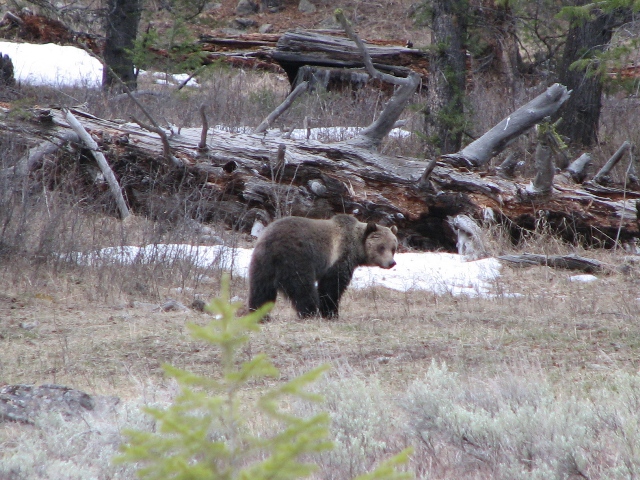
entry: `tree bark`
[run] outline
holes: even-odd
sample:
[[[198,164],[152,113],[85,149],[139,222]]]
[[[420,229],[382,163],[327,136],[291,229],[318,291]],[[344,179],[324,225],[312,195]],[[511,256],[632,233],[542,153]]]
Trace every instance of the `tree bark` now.
[[[558,126],[558,132],[567,137],[571,143],[587,147],[596,143],[601,109],[602,81],[599,75],[590,73],[585,68],[573,68],[572,65],[578,60],[593,57],[604,50],[610,42],[615,24],[613,14],[607,13],[594,9],[594,18],[590,20],[575,20],[569,30],[562,59],[559,70],[559,82],[572,91],[570,98],[559,113],[565,120]],[[574,5],[585,5],[587,0],[578,0]]]
[[[468,4],[465,0],[434,0],[431,5],[431,44],[432,48],[427,85],[428,98],[425,113],[425,133],[429,147],[429,155],[454,153],[460,149],[464,127],[464,104],[466,73],[466,60],[464,42],[466,35],[466,19]]]
[[[132,56],[131,55],[137,35],[138,26],[141,15],[142,5],[141,0],[108,0],[107,4],[106,27],[106,38],[103,55],[105,62],[126,85],[132,90],[137,89],[137,83]],[[120,82],[105,68],[103,72],[103,78],[102,85],[104,90],[114,91],[118,93],[122,93]]]

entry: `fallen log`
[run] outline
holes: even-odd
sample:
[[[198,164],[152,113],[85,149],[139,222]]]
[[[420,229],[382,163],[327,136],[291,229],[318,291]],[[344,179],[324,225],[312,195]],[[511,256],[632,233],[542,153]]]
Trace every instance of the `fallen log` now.
[[[508,255],[502,255],[497,258],[513,266],[520,267],[528,267],[536,265],[547,266],[554,268],[558,268],[565,269],[582,271],[586,273],[593,273],[600,272],[608,268],[613,269],[605,264],[597,260],[579,256],[574,254],[564,255],[545,255],[525,253],[526,254]]]
[[[549,228],[568,241],[613,246],[619,229],[621,243],[639,237],[637,202],[640,192],[610,188],[593,194],[580,184],[554,184],[554,194],[535,200],[522,194],[528,183],[457,169],[447,164],[384,154],[348,141],[330,144],[309,140],[299,141],[283,138],[279,132],[269,130],[262,134],[237,134],[211,129],[207,133],[206,152],[198,147],[202,139],[202,128],[183,128],[169,138],[172,154],[183,163],[182,169],[165,162],[161,137],[132,123],[122,124],[98,118],[78,110],[71,110],[82,125],[96,138],[125,193],[131,212],[157,219],[173,220],[187,215],[200,222],[222,221],[239,230],[250,232],[256,219],[267,221],[281,215],[298,215],[321,218],[340,212],[352,213],[360,219],[398,225],[405,245],[412,247],[442,248],[456,252],[457,235],[449,223],[449,217],[465,214],[478,220],[488,208],[492,210],[497,221],[502,222],[517,241],[522,229],[533,230],[542,213]],[[10,115],[8,109],[0,107],[0,136],[29,145],[37,145],[52,137],[69,138],[70,127],[60,110],[52,108],[46,121],[35,115],[29,120]],[[426,182],[422,176],[430,162],[433,168]],[[86,181],[87,199],[91,199],[92,182]],[[61,157],[69,153],[61,149],[55,154]],[[279,149],[284,161],[277,162]],[[115,203],[109,207],[116,212]]]
[[[222,37],[204,36],[199,39],[202,49],[207,52],[205,63],[220,60],[233,64],[271,71],[278,71],[286,73],[291,85],[295,86],[300,81],[311,80],[316,68],[323,72],[348,71],[365,68],[365,62],[358,47],[353,40],[343,37],[344,33],[337,30],[331,34],[324,32],[301,30],[293,30],[280,35],[268,34],[250,34],[231,37]],[[425,79],[428,71],[428,53],[418,49],[375,41],[364,42],[370,55],[372,65],[378,70],[399,78],[407,77],[411,72],[415,72]],[[338,88],[346,86],[334,80],[341,77],[347,82],[355,81],[354,87],[357,88],[371,78],[370,73],[361,72],[354,76],[333,74],[334,81],[325,81],[325,87]]]
[[[541,94],[505,118],[481,137],[465,147],[459,152],[442,156],[444,160],[454,165],[474,168],[484,165],[496,155],[502,151],[519,136],[547,117],[552,116],[569,97],[570,93],[564,85],[554,84]]]

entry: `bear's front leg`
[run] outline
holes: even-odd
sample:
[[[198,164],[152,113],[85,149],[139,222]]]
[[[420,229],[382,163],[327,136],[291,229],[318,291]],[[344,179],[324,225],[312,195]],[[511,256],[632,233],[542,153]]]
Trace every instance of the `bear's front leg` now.
[[[318,281],[318,291],[320,303],[319,307],[321,316],[327,318],[334,318],[338,316],[340,298],[350,282],[352,275],[347,269],[333,268],[325,276]]]

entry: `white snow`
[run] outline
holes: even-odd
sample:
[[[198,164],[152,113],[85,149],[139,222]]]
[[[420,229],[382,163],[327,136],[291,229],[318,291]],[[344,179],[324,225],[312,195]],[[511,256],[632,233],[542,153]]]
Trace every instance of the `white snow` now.
[[[72,46],[61,46],[53,44],[45,44],[41,45],[0,41],[0,52],[4,55],[10,55],[14,68],[14,75],[17,81],[23,84],[40,85],[48,85],[56,87],[71,86],[94,88],[100,87],[102,79],[102,64],[83,50]]]
[[[291,134],[291,139],[304,140],[308,138],[311,140],[316,140],[326,142],[340,141],[352,138],[358,134],[366,127],[341,127],[316,127],[308,129],[294,129]],[[393,128],[388,135],[392,138],[404,138],[410,136],[412,133],[401,128]]]
[[[589,283],[598,280],[598,277],[595,276],[590,274],[581,274],[579,275],[574,275],[569,277],[568,280],[571,282],[576,282]]]
[[[376,267],[360,267],[356,270],[351,284],[352,288],[365,288],[375,286],[381,286],[400,291],[417,290],[429,291],[438,294],[444,294],[478,296],[490,296],[491,282],[500,275],[500,263],[496,258],[489,258],[467,262],[460,255],[445,253],[400,253],[395,256],[397,264],[394,268],[387,270]],[[180,259],[189,259],[196,265],[204,268],[217,264],[224,270],[243,277],[247,276],[252,249],[234,248],[219,245],[215,246],[194,246],[183,244],[157,244],[144,247],[127,246],[123,247],[111,247],[87,254],[77,254],[71,259],[80,264],[93,265],[103,262],[139,263],[170,262]]]

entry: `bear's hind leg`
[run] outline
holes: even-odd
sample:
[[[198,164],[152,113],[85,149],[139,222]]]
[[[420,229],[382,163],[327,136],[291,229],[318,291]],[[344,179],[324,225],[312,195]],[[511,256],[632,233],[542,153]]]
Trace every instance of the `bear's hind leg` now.
[[[281,288],[283,292],[291,301],[297,313],[300,318],[305,318],[317,315],[319,303],[318,293],[314,276],[310,275],[303,276],[305,277],[300,276],[293,281],[285,282],[281,282]]]
[[[272,280],[256,278],[251,278],[249,292],[249,297],[248,306],[250,311],[254,311],[261,307],[265,304],[271,302],[275,302],[277,297],[277,290],[273,284]]]

